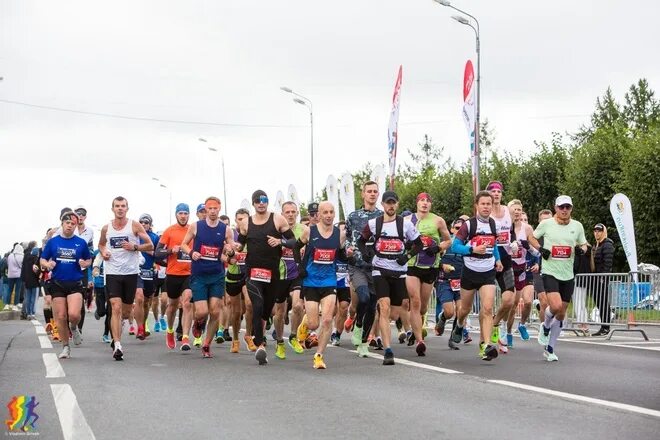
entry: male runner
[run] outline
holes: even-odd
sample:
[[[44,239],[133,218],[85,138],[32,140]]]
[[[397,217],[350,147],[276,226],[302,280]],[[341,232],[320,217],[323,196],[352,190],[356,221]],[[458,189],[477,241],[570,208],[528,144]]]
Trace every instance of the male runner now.
[[[537,310],[539,313],[539,319],[544,320],[543,314],[548,304],[544,284],[541,276],[542,270],[542,264],[543,258],[539,262],[539,271],[533,274],[533,285],[538,299]],[[544,220],[549,219],[553,217],[552,211],[548,209],[544,209],[538,212],[538,225]],[[544,242],[543,236],[538,241],[542,246]]]
[[[337,257],[336,263],[337,297],[337,309],[335,314],[333,334],[331,334],[330,341],[333,346],[339,346],[342,333],[345,328],[344,324],[347,319],[349,307],[351,301],[351,297],[348,268],[348,259],[340,253]],[[345,222],[341,221],[338,225],[341,232],[345,235]]]
[[[451,252],[465,256],[463,260],[464,264],[460,282],[461,286],[460,303],[457,314],[457,323],[452,332],[451,337],[456,345],[461,342],[466,318],[472,308],[474,292],[478,290],[480,302],[480,311],[479,315],[481,338],[479,346],[479,356],[487,362],[499,356],[497,347],[490,344],[493,318],[492,310],[494,302],[495,292],[496,272],[501,272],[503,268],[500,258],[498,246],[496,246],[497,230],[495,222],[491,216],[493,204],[493,196],[487,191],[480,191],[475,197],[476,216],[468,219],[460,228],[456,234],[452,243]]]
[[[556,199],[554,217],[541,222],[532,235],[528,237],[529,243],[540,251],[543,257],[542,276],[548,304],[544,311],[544,318],[539,328],[538,343],[545,346],[544,357],[548,362],[559,361],[554,349],[563,326],[565,314],[574,290],[574,278],[573,265],[575,256],[573,250],[587,252],[587,242],[582,224],[571,218],[571,214],[573,206],[572,199],[566,195],[561,195]],[[543,246],[538,242],[539,238],[544,238]]]
[[[441,309],[440,313],[436,316],[436,333],[439,337],[444,333],[445,327],[448,320],[455,316],[456,310],[460,304],[460,294],[461,286],[460,282],[463,268],[463,256],[449,249],[442,255],[441,262],[441,269],[436,286],[436,292],[437,302]],[[451,224],[451,234],[452,240],[465,221],[458,219]],[[459,349],[450,337],[448,343],[449,347],[456,350]],[[456,319],[453,324],[456,325]]]
[[[112,309],[111,324],[113,356],[116,361],[123,360],[123,353],[121,345],[121,319],[129,316],[135,298],[139,268],[139,252],[154,250],[153,243],[141,224],[126,217],[129,208],[128,201],[123,197],[119,196],[112,200],[112,210],[114,214],[114,218],[110,223],[103,226],[99,243],[99,252],[104,260],[104,265],[106,277],[106,290]],[[144,242],[139,244],[139,238]]]
[[[156,273],[155,268],[154,251],[143,251],[142,255],[144,259],[144,263],[140,266],[140,270],[139,274],[141,282],[139,280],[138,284],[143,286],[136,289],[134,313],[135,319],[138,324],[137,329],[136,338],[142,340],[148,335],[145,329],[148,325],[148,314],[151,303],[155,293],[155,281]],[[144,228],[154,246],[157,246],[160,237],[152,231],[153,218],[148,214],[142,214],[139,218],[139,222]],[[157,314],[154,318],[157,319]]]

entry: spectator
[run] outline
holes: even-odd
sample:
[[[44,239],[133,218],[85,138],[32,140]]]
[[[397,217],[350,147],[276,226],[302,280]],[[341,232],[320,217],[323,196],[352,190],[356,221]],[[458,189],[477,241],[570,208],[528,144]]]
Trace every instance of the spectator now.
[[[21,279],[25,287],[25,296],[21,315],[28,319],[35,319],[35,306],[38,296],[40,285],[40,273],[41,273],[39,265],[39,248],[33,247],[30,253],[24,258],[21,275]]]
[[[611,273],[613,264],[614,246],[613,241],[607,237],[607,229],[601,222],[594,226],[593,231],[595,239],[595,244],[593,248],[593,256],[595,273]],[[600,313],[601,323],[601,327],[598,332],[594,333],[593,336],[603,336],[608,334],[610,330],[610,317],[611,313],[609,295],[607,283],[604,279],[600,278],[597,282],[593,293],[595,301]]]
[[[576,281],[572,301],[574,309],[574,313],[580,329],[587,332],[589,328],[586,323],[588,318],[586,303],[587,295],[587,287],[593,284],[592,277],[576,277]],[[590,274],[594,272],[594,268],[592,256],[593,248],[588,243],[586,252],[583,252],[579,247],[575,247],[574,274]]]
[[[8,310],[10,307],[4,302],[5,298],[5,290],[7,286],[7,257],[9,256],[9,252],[4,254],[4,256],[0,260],[0,293],[2,296],[3,304],[5,304],[4,310]]]
[[[18,310],[17,306],[20,300],[21,280],[21,271],[24,257],[23,252],[23,247],[18,243],[16,243],[12,251],[7,258],[7,285],[5,289],[5,295],[2,301],[7,305],[11,304],[12,297],[12,293],[14,293],[13,298],[13,309]]]

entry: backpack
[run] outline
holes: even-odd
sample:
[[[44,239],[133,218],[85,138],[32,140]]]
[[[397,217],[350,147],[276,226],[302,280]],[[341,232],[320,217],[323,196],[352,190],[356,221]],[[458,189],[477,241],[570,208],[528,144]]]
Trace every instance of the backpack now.
[[[388,255],[380,254],[376,249],[376,244],[382,236],[382,231],[384,224],[384,218],[385,217],[381,216],[376,219],[376,230],[374,236],[374,253],[381,258],[390,259],[394,259],[398,258],[398,255]],[[404,225],[404,220],[402,216],[397,215],[395,220],[397,230],[398,238],[403,244],[405,241],[404,230],[403,223]]]

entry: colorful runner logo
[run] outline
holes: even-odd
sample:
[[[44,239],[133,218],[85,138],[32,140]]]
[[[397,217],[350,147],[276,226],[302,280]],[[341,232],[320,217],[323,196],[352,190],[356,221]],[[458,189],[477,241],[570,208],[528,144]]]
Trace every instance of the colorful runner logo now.
[[[18,396],[13,396],[7,405],[6,405],[9,411],[9,418],[5,422],[9,431],[11,432],[15,431],[32,432],[36,431],[37,427],[36,423],[39,417],[34,410],[39,404],[36,400],[35,396],[20,395]]]

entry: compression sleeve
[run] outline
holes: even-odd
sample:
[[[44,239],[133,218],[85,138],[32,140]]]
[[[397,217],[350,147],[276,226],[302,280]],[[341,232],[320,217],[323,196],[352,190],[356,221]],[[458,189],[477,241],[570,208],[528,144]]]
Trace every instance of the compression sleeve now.
[[[282,242],[282,246],[286,247],[290,249],[295,249],[297,240],[293,232],[290,229],[281,234],[283,237]]]
[[[494,246],[493,252],[493,256],[495,257],[496,262],[501,260],[499,249],[497,249],[501,246]]]
[[[166,248],[164,243],[158,243],[158,244],[155,251],[154,252],[154,258],[158,260],[161,260],[167,258],[168,252]]]
[[[470,255],[470,246],[466,245],[464,241],[457,237],[454,237],[451,247],[451,252],[455,254],[462,255]]]

